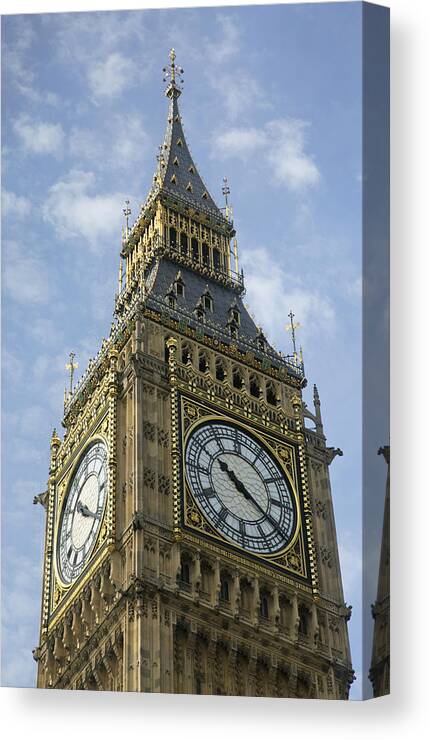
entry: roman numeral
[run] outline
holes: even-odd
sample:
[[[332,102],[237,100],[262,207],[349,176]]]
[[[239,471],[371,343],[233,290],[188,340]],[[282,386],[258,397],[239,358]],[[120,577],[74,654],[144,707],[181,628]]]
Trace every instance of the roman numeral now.
[[[217,519],[216,523],[219,524],[224,521],[225,521],[228,514],[228,510],[226,507],[222,507],[221,511],[217,514]]]

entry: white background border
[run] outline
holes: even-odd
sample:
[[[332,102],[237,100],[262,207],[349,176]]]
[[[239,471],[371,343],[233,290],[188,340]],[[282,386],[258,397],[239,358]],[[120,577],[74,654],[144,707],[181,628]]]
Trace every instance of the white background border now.
[[[361,703],[154,695],[123,695],[76,692],[59,692],[24,689],[0,689],[0,705],[3,731],[13,738],[25,733],[33,739],[58,735],[64,740],[93,734],[98,737],[129,736],[134,731],[146,737],[150,734],[179,738],[244,736],[249,739],[263,735],[267,739],[289,736],[295,731],[306,737],[315,732],[320,740],[336,735],[349,739],[363,736],[393,739],[416,735],[427,711],[427,608],[428,574],[425,543],[429,542],[426,471],[428,455],[426,409],[429,386],[427,325],[429,286],[428,254],[429,170],[429,107],[428,84],[429,54],[429,3],[425,0],[392,0],[382,3],[391,7],[391,182],[392,352],[392,505],[392,696],[381,700]],[[104,1],[44,2],[40,0],[0,0],[0,13],[41,12],[118,9],[119,3]],[[174,3],[158,0],[134,2],[126,1],[126,8],[220,5],[229,3],[195,2]]]

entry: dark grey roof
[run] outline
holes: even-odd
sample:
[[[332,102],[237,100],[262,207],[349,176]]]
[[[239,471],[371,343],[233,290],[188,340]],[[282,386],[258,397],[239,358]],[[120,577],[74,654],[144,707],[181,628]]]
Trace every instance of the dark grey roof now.
[[[146,295],[147,305],[159,312],[166,313],[176,320],[185,320],[186,324],[194,328],[201,327],[206,335],[216,337],[227,344],[236,344],[243,352],[252,352],[262,363],[266,358],[273,366],[280,367],[287,365],[289,372],[302,378],[303,370],[291,362],[291,358],[282,356],[267,342],[263,351],[255,340],[262,334],[249,314],[240,296],[236,295],[231,289],[220,284],[171,260],[163,257],[153,263],[146,275]],[[201,297],[207,292],[207,288],[213,300],[213,311],[207,310],[203,322],[199,321],[194,309],[201,301]],[[240,321],[237,338],[231,337],[227,325],[231,318],[231,307],[237,308],[240,312]],[[184,296],[177,296],[174,307],[170,306],[168,297],[179,275],[184,285]]]
[[[171,196],[185,199],[187,203],[192,205],[197,209],[207,209],[219,217],[225,218],[221,211],[210,195],[198,171],[190,153],[183,130],[178,102],[180,91],[177,87],[171,85],[167,93],[170,98],[167,127],[164,142],[161,148],[158,170],[154,178],[156,189],[161,189]]]

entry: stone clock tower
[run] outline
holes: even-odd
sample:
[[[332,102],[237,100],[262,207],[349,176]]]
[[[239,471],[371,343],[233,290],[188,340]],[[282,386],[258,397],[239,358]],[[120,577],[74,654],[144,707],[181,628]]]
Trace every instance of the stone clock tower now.
[[[40,644],[33,654],[38,663],[38,686],[51,688],[347,699],[352,676],[347,627],[351,609],[344,604],[328,468],[338,451],[326,446],[318,394],[314,388],[314,412],[301,399],[306,380],[301,358],[277,354],[251,319],[243,303],[244,277],[239,273],[235,234],[230,209],[219,210],[206,188],[188,151],[178,106],[180,70],[172,50],[167,74],[169,107],[167,128],[151,190],[133,226],[124,233],[114,322],[109,337],[65,401],[63,441],[53,432],[48,490],[41,498],[47,511]]]

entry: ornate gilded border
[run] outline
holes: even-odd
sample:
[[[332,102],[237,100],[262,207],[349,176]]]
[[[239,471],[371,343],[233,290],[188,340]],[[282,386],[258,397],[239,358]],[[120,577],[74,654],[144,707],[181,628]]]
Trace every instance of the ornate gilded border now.
[[[272,423],[269,428],[245,416],[240,409],[231,407],[218,398],[209,400],[194,392],[179,379],[177,371],[177,340],[173,337],[166,341],[169,352],[169,374],[171,389],[172,476],[173,493],[174,532],[177,539],[187,540],[195,545],[203,538],[214,547],[222,548],[221,552],[226,551],[243,562],[244,558],[282,573],[301,583],[310,585],[314,594],[318,592],[318,585],[307,478],[305,455],[305,441],[299,422],[301,410],[301,401],[297,395],[293,400],[295,418],[297,422],[297,431],[287,435],[280,427],[274,431]],[[184,438],[187,432],[183,412],[185,402],[193,405],[197,412],[209,416],[226,417],[235,423],[241,424],[260,437],[269,448],[283,469],[287,469],[297,496],[297,505],[301,519],[296,538],[287,550],[276,557],[248,553],[224,539],[204,520],[196,506],[195,511],[201,518],[192,520],[193,510],[189,505],[190,495],[186,487],[183,464],[183,454]],[[290,459],[289,468],[282,456]]]

